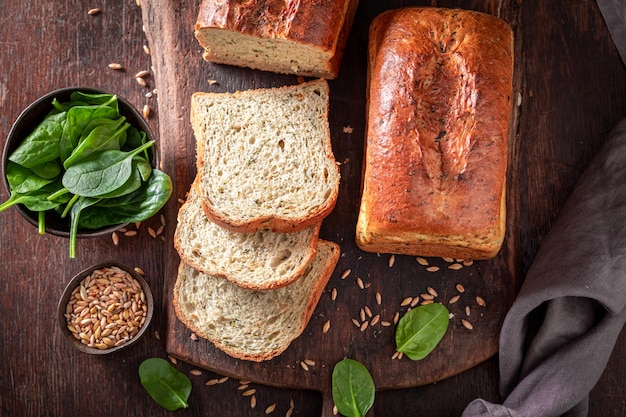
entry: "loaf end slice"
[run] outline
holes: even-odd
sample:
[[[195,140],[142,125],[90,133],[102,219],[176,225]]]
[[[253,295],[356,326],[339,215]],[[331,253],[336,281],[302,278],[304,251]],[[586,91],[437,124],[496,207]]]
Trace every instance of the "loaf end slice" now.
[[[194,93],[191,105],[191,121],[196,139],[198,186],[205,213],[212,221],[229,230],[248,233],[266,229],[276,232],[290,232],[302,230],[321,222],[335,207],[339,188],[340,174],[332,149],[328,119],[329,101],[328,83],[322,79],[291,86],[243,91],[232,93]]]
[[[280,73],[332,79],[337,77],[346,41],[351,28],[359,0],[297,1],[238,2],[219,0],[204,0],[200,7],[195,27],[195,37],[204,49],[203,57],[207,61]]]
[[[297,232],[287,233],[275,233],[268,230],[263,230],[253,233],[242,233],[229,231],[212,222],[204,213],[195,182],[191,187],[186,200],[179,210],[174,238],[174,245],[182,261],[205,274],[224,277],[239,286],[251,289],[263,290],[276,288],[287,285],[300,278],[315,255],[317,244],[320,224]]]
[[[181,261],[175,286],[173,303],[177,317],[191,330],[199,336],[208,340],[227,354],[235,358],[259,362],[268,360],[284,352],[292,342],[303,332],[338,261],[340,253],[339,246],[332,242],[320,240],[316,257],[302,277],[290,285],[275,290],[259,291],[242,288],[225,279],[203,274]]]

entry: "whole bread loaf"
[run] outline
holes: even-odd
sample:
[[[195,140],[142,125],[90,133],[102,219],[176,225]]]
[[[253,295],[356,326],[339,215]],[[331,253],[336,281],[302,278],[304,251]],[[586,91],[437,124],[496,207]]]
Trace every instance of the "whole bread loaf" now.
[[[185,202],[178,211],[177,224],[174,236],[174,245],[182,261],[205,274],[223,277],[242,287],[263,290],[278,288],[287,285],[300,278],[315,255],[318,239],[320,223],[301,231],[289,233],[275,233],[268,230],[262,230],[255,233],[242,233],[229,231],[212,222],[205,214],[201,203],[196,184],[192,184]]]
[[[242,288],[223,278],[205,275],[181,261],[175,286],[173,303],[177,316],[185,325],[199,336],[209,340],[217,347],[229,355],[236,358],[254,361],[262,361],[270,359],[282,353],[305,329],[324,289],[338,261],[340,251],[338,245],[332,242],[319,240],[317,255],[302,277],[290,285],[273,290],[261,291]]]
[[[319,79],[296,85],[243,91],[232,93],[196,93],[192,96],[191,121],[197,143],[197,169],[199,177],[197,187],[207,216],[214,222],[232,231],[250,233],[265,229],[280,233],[303,230],[321,222],[335,207],[339,188],[340,174],[332,149],[328,119],[329,91],[327,80]]]
[[[224,0],[202,0],[195,28],[195,35],[200,44],[205,50],[204,57],[207,61],[275,72],[330,79],[337,77],[345,45],[359,0],[310,0],[304,1],[250,0],[246,1]]]
[[[456,9],[408,7],[382,13],[371,23],[369,37],[367,134],[361,204],[356,233],[357,244],[365,251],[470,259],[484,259],[494,257],[501,247],[505,235],[506,206],[505,202],[509,125],[511,112],[513,68],[513,36],[510,27],[503,21],[488,14]]]

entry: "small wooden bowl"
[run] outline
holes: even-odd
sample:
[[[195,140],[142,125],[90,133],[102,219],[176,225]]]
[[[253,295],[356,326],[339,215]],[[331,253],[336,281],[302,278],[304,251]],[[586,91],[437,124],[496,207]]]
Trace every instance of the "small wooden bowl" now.
[[[92,94],[114,94],[103,90],[86,87],[68,87],[52,91],[39,98],[32,103],[19,115],[9,131],[2,155],[1,171],[6,191],[11,193],[6,175],[6,169],[9,157],[12,153],[35,128],[40,124],[53,108],[51,101],[55,98],[61,102],[69,101],[71,94],[77,91]],[[146,134],[147,140],[153,140],[154,136],[148,124],[136,108],[123,98],[117,95],[120,114],[133,126]],[[57,236],[68,238],[70,234],[70,227],[69,218],[63,218],[53,210],[46,211],[45,232]],[[94,237],[107,235],[127,225],[119,224],[96,229],[80,229],[77,234],[78,238]],[[23,205],[19,204],[14,207],[32,226],[38,227],[38,213],[29,210]],[[157,159],[156,152],[156,143],[148,151],[151,157],[151,163],[155,168]]]
[[[74,275],[64,290],[58,304],[58,322],[62,332],[68,341],[76,348],[85,353],[97,355],[106,355],[130,347],[139,341],[148,328],[154,312],[154,303],[152,294],[148,284],[142,276],[131,267],[123,263],[108,261],[91,266]],[[100,301],[100,295],[96,295],[94,290],[90,293],[86,287],[83,293],[84,298],[78,299],[81,295],[78,289],[78,296],[73,292],[80,286],[82,281],[98,270],[109,270],[112,277],[115,271],[110,268],[116,268],[120,271],[127,273],[132,279],[139,283],[144,296],[139,304],[146,305],[140,317],[146,317],[136,333],[121,344],[109,346],[101,340],[97,342],[94,336],[94,345],[98,343],[101,347],[91,347],[75,337],[79,329],[74,332],[68,327],[68,305],[73,297],[75,301],[71,308],[73,312],[78,300],[88,303],[97,303],[100,307],[94,310],[98,310],[95,315],[87,314],[80,319],[86,321],[91,319],[91,327],[93,334],[99,326],[101,334],[106,327],[101,326],[103,316],[107,325],[112,321],[107,321],[104,313],[106,301],[95,302],[88,297],[90,295]],[[124,310],[130,312],[133,307],[123,308],[123,302],[119,301],[121,305],[111,309],[108,314],[113,315],[117,314],[122,315]],[[116,297],[111,293],[115,290],[128,295],[132,293],[113,287],[117,278],[110,280],[112,287],[108,296]],[[102,283],[99,288],[101,294],[108,285]],[[112,331],[121,327],[114,325]],[[109,305],[116,305],[112,301]],[[133,302],[130,298],[125,300]],[[70,319],[74,322],[74,316]],[[88,327],[89,323],[83,325]],[[125,339],[120,335],[121,340]]]

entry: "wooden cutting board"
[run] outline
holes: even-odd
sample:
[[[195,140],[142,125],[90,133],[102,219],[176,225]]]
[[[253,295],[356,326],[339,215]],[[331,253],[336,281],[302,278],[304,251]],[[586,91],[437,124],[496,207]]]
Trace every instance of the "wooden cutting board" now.
[[[358,214],[364,128],[367,29],[372,19],[383,10],[401,6],[401,2],[379,2],[361,1],[346,50],[339,79],[331,81],[330,123],[335,157],[341,164],[342,183],[336,209],[323,223],[321,237],[338,243],[343,251],[340,261],[304,333],[280,356],[263,363],[240,361],[227,356],[205,340],[192,340],[190,331],[176,318],[172,305],[172,294],[179,258],[173,246],[169,245],[165,271],[164,306],[167,318],[166,347],[170,355],[220,374],[275,386],[320,391],[324,399],[323,414],[332,416],[331,375],[334,364],[345,357],[359,360],[370,370],[378,390],[413,387],[435,382],[469,369],[496,354],[500,327],[521,281],[518,269],[517,237],[518,203],[514,192],[508,195],[508,232],[504,247],[495,259],[475,262],[470,265],[438,259],[427,259],[429,266],[421,265],[414,257],[370,254],[359,250],[354,241],[356,219]],[[195,91],[231,91],[298,83],[297,77],[210,64],[202,60],[202,49],[192,36],[199,2],[188,0],[165,2],[142,0],[143,20],[151,51],[155,77],[153,81],[158,90],[158,144],[163,169],[170,174],[174,182],[174,196],[166,208],[166,216],[172,223],[195,175],[195,141],[189,120],[190,96]],[[414,362],[406,358],[394,359],[394,316],[403,314],[410,307],[401,305],[404,299],[428,293],[430,287],[437,294],[435,300],[445,303],[453,314],[447,334],[433,353],[422,361]],[[512,119],[509,189],[514,189],[519,180],[515,176],[517,139],[515,133],[517,114]],[[513,10],[499,10],[500,16],[514,25],[516,18]],[[496,14],[490,8],[490,2],[476,2],[473,9]],[[473,324],[471,330],[463,326],[462,318]],[[514,87],[518,92],[519,78],[517,70]],[[459,295],[457,303],[450,304],[449,299]],[[475,297],[481,297],[486,305],[479,305]],[[452,7],[465,3],[458,1],[446,5]],[[328,321],[330,328],[325,334],[323,328]],[[373,316],[379,317],[378,323],[372,324]],[[438,271],[428,271],[433,265]],[[170,227],[169,238],[174,234]]]

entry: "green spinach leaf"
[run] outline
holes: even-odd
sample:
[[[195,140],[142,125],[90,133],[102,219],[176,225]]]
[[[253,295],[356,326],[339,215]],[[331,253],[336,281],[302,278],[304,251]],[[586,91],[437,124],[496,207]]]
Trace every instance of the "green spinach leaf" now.
[[[41,188],[29,191],[25,193],[20,193],[13,191],[8,199],[4,203],[0,204],[0,212],[1,212],[17,204],[23,204],[29,210],[35,212],[40,212],[55,209],[68,201],[68,198],[61,198],[53,200],[49,199],[49,195],[55,192],[62,186],[59,180],[53,183],[47,184]]]
[[[93,154],[84,161],[68,168],[63,176],[63,185],[71,192],[75,194],[87,197],[96,197],[110,193],[123,186],[132,174],[133,168],[133,157],[154,144],[153,140],[138,148],[130,152],[126,152],[115,150],[104,151],[100,153]]]
[[[66,113],[57,113],[46,117],[24,140],[11,154],[8,159],[27,168],[31,168],[48,162],[53,161],[59,157],[59,142],[63,132],[63,124],[66,117]]]
[[[439,303],[433,303],[419,306],[411,310],[402,317],[398,323],[395,336],[397,351],[401,352],[408,356],[411,360],[421,360],[430,354],[439,343],[445,334],[449,324],[449,311],[445,306]]]
[[[374,403],[375,397],[375,385],[369,372],[365,366],[356,360],[350,359],[344,359],[336,364],[332,373],[332,395],[334,403],[341,414],[347,417],[361,417],[365,416]]]
[[[76,243],[80,217],[83,210],[98,203],[101,200],[97,198],[79,197],[77,199],[71,207],[70,212],[70,219],[69,254],[70,258],[75,258],[76,250]]]
[[[46,185],[55,181],[55,179],[43,178],[37,175],[27,168],[24,167],[11,161],[8,161],[6,169],[6,176],[12,193],[24,194],[33,191],[40,189]]]
[[[58,155],[63,163],[69,158],[73,151],[78,145],[83,132],[88,135],[89,131],[85,132],[93,120],[108,119],[114,120],[120,118],[116,108],[104,106],[73,106],[67,112],[67,117],[59,143],[59,151]]]
[[[139,367],[140,382],[152,399],[165,409],[172,411],[182,408],[188,408],[188,399],[191,393],[192,387],[191,382],[187,376],[175,368],[163,358],[150,358],[143,361]]]
[[[166,174],[159,170],[153,168],[151,177],[143,184],[141,188],[134,192],[118,198],[103,199],[97,206],[90,207],[84,211],[81,216],[80,227],[88,229],[96,229],[108,225],[139,222],[146,220],[156,214],[167,202],[172,192],[172,183],[170,177]]]
[[[98,124],[91,129],[86,137],[81,137],[77,146],[72,150],[71,155],[62,163],[65,169],[87,159],[92,154],[108,150],[120,150],[126,138],[126,130],[130,125],[126,123],[124,117],[117,120],[103,119],[93,119]]]

